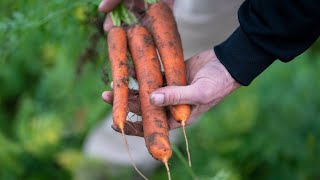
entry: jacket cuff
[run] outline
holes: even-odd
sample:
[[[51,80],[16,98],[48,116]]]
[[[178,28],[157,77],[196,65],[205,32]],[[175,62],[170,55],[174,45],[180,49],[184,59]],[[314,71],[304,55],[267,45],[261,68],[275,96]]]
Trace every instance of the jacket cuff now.
[[[218,45],[214,47],[215,54],[220,61],[225,67],[234,79],[243,86],[247,86],[261,73],[269,66],[275,61],[275,57],[274,57],[252,43],[248,38],[241,28],[242,27],[238,27],[232,35],[225,41]]]

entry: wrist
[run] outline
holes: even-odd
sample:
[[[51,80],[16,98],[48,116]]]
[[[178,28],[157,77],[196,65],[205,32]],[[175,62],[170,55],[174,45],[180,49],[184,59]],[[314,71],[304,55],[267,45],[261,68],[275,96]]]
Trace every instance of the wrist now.
[[[247,36],[243,30],[239,27],[227,40],[220,44],[214,47],[214,50],[219,60],[228,70],[234,79],[242,85],[247,86],[260,74],[274,62],[275,57],[271,55],[264,50],[258,46],[251,40]]]
[[[241,87],[241,84],[235,80],[226,67],[221,62],[216,55],[214,51],[213,50],[214,57],[213,59],[215,64],[217,67],[222,73],[220,74],[223,74],[223,78],[222,79],[223,85],[225,92],[226,95],[229,94],[240,87]]]

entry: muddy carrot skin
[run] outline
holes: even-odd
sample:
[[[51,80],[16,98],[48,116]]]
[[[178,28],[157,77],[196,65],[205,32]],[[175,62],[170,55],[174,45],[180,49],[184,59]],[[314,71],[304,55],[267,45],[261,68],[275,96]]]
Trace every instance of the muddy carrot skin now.
[[[169,6],[163,2],[157,2],[150,6],[147,12],[147,18],[149,26],[157,48],[159,52],[164,68],[167,85],[172,86],[183,86],[187,85],[186,72],[186,68],[184,62],[183,52],[181,40],[173,13]],[[169,106],[170,111],[175,120],[181,123],[186,144],[186,148],[188,157],[189,166],[191,167],[191,160],[186,132],[185,129],[186,121],[188,120],[191,113],[191,109],[190,105],[184,104],[175,105]]]
[[[162,2],[158,2],[150,6],[147,12],[147,17],[152,35],[159,52],[162,62],[164,66],[165,74],[167,85],[172,86],[183,86],[187,85],[186,74],[186,68],[184,62],[183,52],[181,40],[173,13],[171,9],[166,4]],[[176,105],[170,106],[170,111],[174,118],[179,122],[185,122],[189,118],[191,111],[190,105],[183,104],[181,105]]]
[[[163,81],[161,72],[161,68],[154,43],[151,35],[146,28],[140,25],[136,25],[128,29],[128,42],[130,51],[132,56],[139,85],[139,90],[141,105],[142,116],[144,135],[146,145],[150,153],[154,158],[163,162],[167,163],[172,154],[171,146],[169,140],[169,131],[165,109],[161,107],[150,104],[150,94],[155,90],[163,86]]]
[[[127,115],[128,111],[127,104],[128,106],[128,96],[129,92],[128,83],[128,70],[127,47],[127,41],[126,32],[120,27],[113,27],[108,34],[108,52],[111,65],[113,80],[114,88],[113,86],[114,91],[113,104],[113,121],[116,126],[123,130]]]

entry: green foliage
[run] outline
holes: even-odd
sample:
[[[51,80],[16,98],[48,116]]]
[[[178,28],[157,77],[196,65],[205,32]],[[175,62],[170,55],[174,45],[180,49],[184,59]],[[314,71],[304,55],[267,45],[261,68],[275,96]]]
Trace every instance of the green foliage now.
[[[100,35],[96,50],[99,55],[87,58],[92,62],[82,67],[82,74],[77,74],[76,70],[81,56],[86,47],[90,46],[89,38],[90,34],[96,34],[100,31],[91,23],[101,15],[96,12],[98,2],[94,2],[87,0],[82,0],[75,2],[68,2],[57,0],[45,2],[37,0],[19,2],[5,1],[0,2],[0,39],[1,43],[0,58],[0,131],[0,179],[70,179],[83,162],[91,161],[84,158],[80,150],[84,138],[90,129],[107,113],[109,108],[101,100],[101,92],[105,89],[105,85],[101,79],[101,71],[106,62],[104,37]],[[81,160],[70,160],[75,164],[67,166],[66,159],[60,160],[67,151],[68,157]]]
[[[100,1],[80,0],[75,2],[58,0],[46,1],[35,0],[21,1],[1,0],[0,5],[0,128],[0,179],[130,179],[133,173],[132,168],[124,168],[119,175],[111,175],[113,166],[100,160],[84,157],[81,151],[83,142],[89,130],[109,112],[110,107],[103,103],[100,96],[106,85],[110,71],[107,65],[105,38],[96,27],[101,27],[94,23],[102,15],[97,13],[97,5]],[[199,122],[187,129],[193,165],[192,170],[187,167],[184,142],[173,148],[174,154],[169,163],[173,179],[237,180],[244,179],[320,179],[320,96],[318,92],[320,88],[319,73],[320,65],[319,42],[294,61],[287,64],[276,62],[249,87],[243,87],[204,115]],[[167,175],[164,167],[160,166],[151,179],[166,179]],[[100,75],[104,74],[102,81]]]

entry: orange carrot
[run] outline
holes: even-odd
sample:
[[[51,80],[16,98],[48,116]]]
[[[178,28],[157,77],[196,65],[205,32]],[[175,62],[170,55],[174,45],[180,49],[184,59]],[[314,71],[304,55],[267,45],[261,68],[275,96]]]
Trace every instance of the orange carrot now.
[[[154,158],[163,162],[166,166],[168,174],[170,180],[170,174],[168,166],[168,161],[172,154],[171,146],[169,140],[169,130],[167,122],[167,119],[164,107],[155,106],[151,104],[149,98],[151,93],[155,90],[163,86],[163,81],[161,71],[160,63],[157,54],[155,46],[151,35],[146,28],[140,25],[135,25],[128,30],[128,42],[130,51],[132,56],[139,85],[139,92],[141,104],[142,118],[145,142],[148,149],[150,153]]]
[[[145,179],[147,179],[138,169],[135,164],[132,157],[130,152],[128,146],[124,133],[124,127],[126,119],[128,112],[128,97],[129,93],[128,82],[129,82],[128,75],[128,70],[127,47],[127,39],[126,32],[120,27],[113,27],[108,34],[108,49],[109,57],[111,64],[113,83],[114,94],[113,101],[113,122],[121,131],[125,146],[133,166],[136,171]]]
[[[127,39],[125,31],[120,27],[114,27],[109,31],[108,36],[108,51],[111,64],[112,74],[114,87],[113,110],[113,120],[115,125],[121,129],[123,129],[128,111],[127,104],[128,106],[128,96],[129,92],[128,83],[128,61],[126,53],[127,53]]]
[[[163,2],[158,2],[151,5],[147,12],[147,17],[150,27],[152,35],[155,41],[156,46],[158,49],[164,68],[167,85],[172,86],[183,86],[187,85],[186,74],[186,68],[184,62],[182,45],[180,36],[172,10]],[[176,120],[182,124],[183,130],[186,142],[189,164],[191,167],[191,161],[185,129],[185,125],[190,115],[191,111],[190,105],[182,104],[180,105],[174,105],[170,106],[170,111],[174,118]]]

